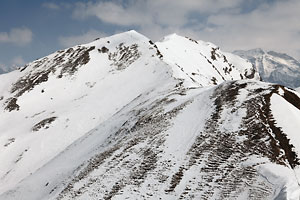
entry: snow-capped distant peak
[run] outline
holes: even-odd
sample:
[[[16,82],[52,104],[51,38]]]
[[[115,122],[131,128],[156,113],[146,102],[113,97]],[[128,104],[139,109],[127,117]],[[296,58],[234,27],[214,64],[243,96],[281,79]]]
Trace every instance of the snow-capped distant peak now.
[[[235,51],[233,53],[240,56],[245,59],[249,60],[253,65],[260,75],[263,81],[284,85],[293,88],[300,87],[300,64],[297,60],[290,56],[286,54],[273,51],[265,51],[261,49],[254,49],[245,51],[241,50]]]

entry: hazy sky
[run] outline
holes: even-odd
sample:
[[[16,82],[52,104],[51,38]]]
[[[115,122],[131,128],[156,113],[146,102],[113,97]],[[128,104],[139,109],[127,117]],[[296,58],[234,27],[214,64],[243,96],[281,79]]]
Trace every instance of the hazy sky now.
[[[261,47],[267,50],[273,50],[287,53],[299,59],[300,55],[300,0],[294,0],[109,0],[75,1],[67,0],[1,0],[0,5],[0,65],[17,65],[21,66],[25,63],[47,55],[57,50],[74,45],[91,41],[96,38],[106,36],[133,29],[156,41],[164,36],[175,32],[180,35],[191,37],[198,40],[209,41],[219,46],[224,50],[228,51]]]

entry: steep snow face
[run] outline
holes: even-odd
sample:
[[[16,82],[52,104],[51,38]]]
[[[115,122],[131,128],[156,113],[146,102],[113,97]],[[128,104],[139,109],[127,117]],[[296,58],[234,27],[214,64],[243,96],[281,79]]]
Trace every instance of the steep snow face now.
[[[171,66],[175,74],[175,77],[187,80],[191,86],[205,86],[222,83],[223,81],[230,80],[235,80],[249,78],[259,79],[259,75],[253,70],[251,63],[233,54],[223,52],[215,45],[201,41],[197,41],[192,39],[173,34],[168,36],[167,36],[161,41],[155,43],[163,56],[163,60]]]
[[[295,88],[300,86],[300,63],[296,60],[290,56],[286,54],[279,53],[272,51],[266,52],[261,49],[254,49],[252,50],[244,51],[240,50],[238,51],[234,51],[234,53],[244,58],[249,60],[254,66],[259,73],[263,81],[284,85],[288,87]]]

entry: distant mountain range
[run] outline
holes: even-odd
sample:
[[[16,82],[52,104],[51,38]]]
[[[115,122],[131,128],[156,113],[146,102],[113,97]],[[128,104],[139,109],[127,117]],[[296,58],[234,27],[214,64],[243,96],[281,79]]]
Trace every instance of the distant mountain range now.
[[[253,49],[245,51],[243,50],[234,51],[233,53],[242,57],[250,61],[259,73],[263,81],[268,82],[275,83],[289,87],[294,88],[300,87],[300,62],[295,59],[289,55],[272,51],[265,51],[261,49]]]
[[[0,63],[0,74],[2,74],[10,72],[16,69],[17,68],[12,67],[8,67],[4,65],[1,65]]]
[[[299,200],[300,194],[299,182],[300,178],[300,94],[284,86],[259,81],[260,77],[249,61],[231,53],[224,52],[214,44],[172,34],[157,42],[152,41],[134,30],[96,40],[88,44],[78,45],[56,52],[27,64],[20,69],[0,75],[0,200],[76,200],[171,199],[244,200],[248,199],[263,200],[280,199]]]

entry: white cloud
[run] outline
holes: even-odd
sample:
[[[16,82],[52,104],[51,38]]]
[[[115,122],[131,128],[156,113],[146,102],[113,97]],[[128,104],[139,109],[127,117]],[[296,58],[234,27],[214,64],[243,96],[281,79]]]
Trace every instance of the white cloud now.
[[[212,28],[207,28],[203,30],[199,31],[199,36],[208,40],[214,41],[228,50],[241,49],[247,49],[259,47],[272,50],[286,52],[298,58],[300,57],[299,51],[300,47],[300,25],[299,23],[300,15],[299,11],[300,7],[300,1],[292,0],[287,1],[279,1],[273,4],[265,4],[261,6],[249,13],[241,13],[235,14],[223,13],[212,15],[208,18],[208,23],[212,25]]]
[[[73,14],[74,17],[79,18],[86,18],[91,16],[95,16],[104,22],[113,24],[126,26],[131,25],[139,25],[142,23],[149,23],[145,20],[148,20],[146,16],[142,15],[142,11],[132,7],[124,8],[122,5],[111,2],[102,2],[94,4],[90,3],[84,4],[86,3],[78,3],[76,8]]]
[[[59,10],[60,8],[60,6],[54,3],[50,2],[45,2],[47,3],[43,3],[42,6],[42,7],[52,10]]]
[[[8,32],[0,32],[0,43],[12,43],[18,45],[24,45],[28,44],[32,41],[32,37],[33,35],[31,30],[30,29],[23,27],[25,28],[14,28],[12,29]]]
[[[173,1],[165,0],[156,1],[150,0],[130,0],[125,3],[121,0],[117,0],[106,2],[101,1],[94,3],[77,3],[72,16],[77,19],[86,19],[89,17],[96,17],[103,22],[120,26],[127,27],[133,26],[137,28],[138,31],[154,40],[158,40],[163,36],[174,32],[181,33],[194,33],[196,32],[192,29],[185,26],[193,21],[197,23],[198,27],[202,25],[195,19],[192,20],[190,15],[194,13],[208,14],[209,13],[216,13],[222,10],[228,10],[233,9],[243,1],[241,0],[188,0],[184,1],[180,0],[171,0]]]
[[[22,56],[18,56],[14,57],[11,61],[11,65],[15,67],[19,67],[25,65],[26,63]]]
[[[99,1],[95,3],[80,3],[76,5],[72,16],[78,19],[87,19],[90,17],[95,17],[105,23],[126,27],[135,27],[138,31],[154,40],[156,40],[167,34],[174,32],[181,34],[185,34],[194,38],[212,42],[226,50],[245,49],[260,47],[288,53],[300,59],[300,25],[299,21],[300,17],[300,1],[296,0],[253,1],[233,0],[162,0],[130,0],[126,1],[120,0],[113,1]]]
[[[94,16],[106,23],[125,26],[135,25],[143,27],[156,24],[159,25],[164,25],[181,26],[188,22],[189,16],[192,12],[209,13],[214,13],[224,9],[232,8],[241,3],[241,0],[187,0],[184,1],[180,0],[171,0],[173,1],[165,0],[156,1],[150,0],[129,0],[126,4],[124,1],[116,0],[115,1],[92,3],[78,3],[73,13],[73,17],[82,19],[92,16]]]
[[[98,38],[107,36],[106,35],[106,34],[100,31],[94,30],[89,30],[88,32],[81,34],[83,35],[67,36],[63,36],[59,37],[59,43],[64,47],[68,47],[86,43],[91,42],[95,39]]]

